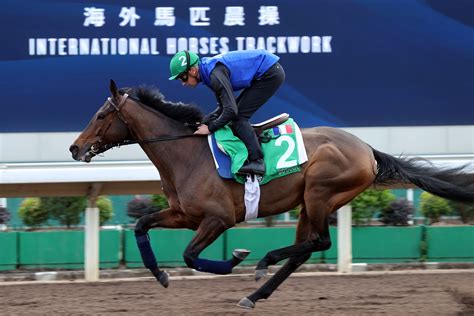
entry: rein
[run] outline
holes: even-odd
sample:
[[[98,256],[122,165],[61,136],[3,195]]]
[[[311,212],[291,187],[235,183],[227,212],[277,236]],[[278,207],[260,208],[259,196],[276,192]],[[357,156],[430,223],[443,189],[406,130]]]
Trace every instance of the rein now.
[[[157,142],[174,140],[197,136],[193,134],[185,134],[183,135],[169,136],[165,136],[148,139],[140,140],[125,140],[117,143],[104,145],[106,146],[103,147],[107,150],[116,147],[135,144],[144,144]],[[128,126],[128,122],[123,118],[120,111],[120,107],[124,104],[129,95],[125,93],[119,103],[120,104],[115,104],[110,96],[107,100],[113,107],[117,113],[120,120]],[[200,124],[186,123],[183,125],[193,127],[197,126]]]
[[[117,147],[134,144],[143,144],[157,142],[175,140],[189,137],[193,137],[197,135],[191,134],[184,134],[186,135],[166,136],[158,137],[149,139],[139,140],[126,140],[113,144],[103,146],[109,149],[115,147]]]

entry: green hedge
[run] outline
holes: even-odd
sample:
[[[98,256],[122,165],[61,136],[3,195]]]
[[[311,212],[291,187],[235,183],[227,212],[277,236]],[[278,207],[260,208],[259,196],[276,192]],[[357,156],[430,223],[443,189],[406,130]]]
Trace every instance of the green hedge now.
[[[17,240],[18,232],[0,232],[0,270],[12,270],[16,269],[17,264],[18,260],[17,256],[18,244]]]
[[[474,262],[474,226],[433,227],[411,226],[409,227],[354,227],[352,231],[353,247],[353,262],[382,263],[409,262],[419,261],[423,258],[428,261],[441,262]],[[46,232],[0,232],[0,270],[12,270],[18,268],[82,269],[84,258],[84,231],[48,231]],[[242,264],[255,265],[267,252],[294,244],[295,227],[276,227],[272,228],[235,228],[227,231],[202,253],[203,259],[224,260],[231,258],[233,248],[245,248],[251,250],[250,255]],[[143,267],[140,255],[137,249],[133,230],[101,230],[100,235],[100,268],[116,268],[123,261],[128,268]],[[149,232],[150,240],[160,266],[184,266],[183,252],[194,235],[194,231],[184,230],[156,229]],[[314,253],[308,262],[315,263],[323,262],[330,263],[337,263],[337,228],[331,227],[332,248],[327,251]],[[422,245],[426,245],[424,252],[421,251]]]
[[[422,239],[422,226],[396,227],[374,227],[368,226],[366,227],[353,227],[352,232],[352,255],[354,263],[381,263],[412,262],[419,261],[421,256],[420,244]],[[325,262],[330,263],[337,263],[337,227],[331,227],[330,230],[332,241],[332,247],[324,253]]]
[[[84,231],[50,231],[48,232],[19,232],[18,237],[19,249],[18,264],[20,268],[46,268],[69,269],[82,269],[84,266]],[[100,230],[99,259],[101,268],[114,268],[119,266],[121,255],[121,233],[117,230]]]
[[[148,231],[154,253],[158,262],[162,266],[184,266],[183,252],[194,235],[193,231],[181,229],[156,229]],[[124,230],[124,260],[127,267],[144,267],[142,261],[138,248],[137,249],[134,233],[132,230]],[[224,236],[220,236],[216,241],[203,252],[202,256],[208,259],[222,260],[224,253]]]
[[[460,226],[455,227],[426,227],[427,251],[427,261],[438,262],[470,262],[474,261],[474,226]]]
[[[267,252],[292,245],[294,244],[295,236],[295,227],[273,227],[271,228],[237,228],[231,229],[226,232],[227,244],[226,250],[227,258],[230,258],[234,249],[243,248],[251,250],[251,252],[247,258],[242,264],[245,265],[254,265],[265,256]],[[321,262],[321,252],[313,253],[313,254],[309,262]]]

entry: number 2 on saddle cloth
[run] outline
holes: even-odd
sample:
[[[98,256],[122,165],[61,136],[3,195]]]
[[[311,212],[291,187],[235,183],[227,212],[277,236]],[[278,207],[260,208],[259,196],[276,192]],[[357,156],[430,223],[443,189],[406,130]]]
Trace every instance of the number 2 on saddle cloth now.
[[[279,125],[265,129],[261,132],[259,137],[264,155],[264,159],[266,168],[266,172],[259,184],[262,185],[272,180],[301,170],[300,165],[304,163],[308,160],[301,132],[297,124],[287,114],[282,118],[286,119]],[[208,137],[209,145],[214,157],[217,170],[221,177],[229,179],[234,179],[240,183],[245,183],[246,177],[237,174],[237,172],[244,163],[248,154],[245,146],[242,141],[233,134],[230,127],[225,126]],[[280,115],[265,122],[270,122],[282,116]],[[256,125],[272,125],[264,122]]]

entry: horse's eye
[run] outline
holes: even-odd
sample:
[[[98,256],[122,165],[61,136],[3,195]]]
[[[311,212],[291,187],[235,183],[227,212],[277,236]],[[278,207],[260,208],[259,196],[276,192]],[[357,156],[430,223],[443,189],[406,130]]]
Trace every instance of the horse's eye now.
[[[105,117],[106,116],[102,113],[99,113],[97,117],[98,120],[103,120]]]

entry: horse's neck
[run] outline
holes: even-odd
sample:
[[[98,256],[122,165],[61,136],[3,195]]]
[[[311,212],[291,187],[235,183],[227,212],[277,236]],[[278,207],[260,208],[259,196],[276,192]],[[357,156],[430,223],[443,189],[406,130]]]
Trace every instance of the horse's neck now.
[[[195,163],[199,163],[192,160],[193,157],[202,157],[201,152],[204,150],[206,142],[200,137],[190,137],[188,138],[148,143],[140,145],[149,158],[158,169],[162,180],[173,185],[179,185],[179,183],[186,180],[186,175],[191,173]],[[130,130],[136,139],[140,140],[156,138],[162,136],[173,136],[189,134],[193,132],[180,123],[171,119],[160,113],[136,104],[132,106],[126,108],[123,114],[129,125]]]
[[[169,118],[161,113],[150,108],[132,102],[122,109],[122,113],[127,121],[130,130],[137,139],[146,139],[155,138],[161,136],[165,136],[181,135],[189,132],[185,126],[174,120]]]

